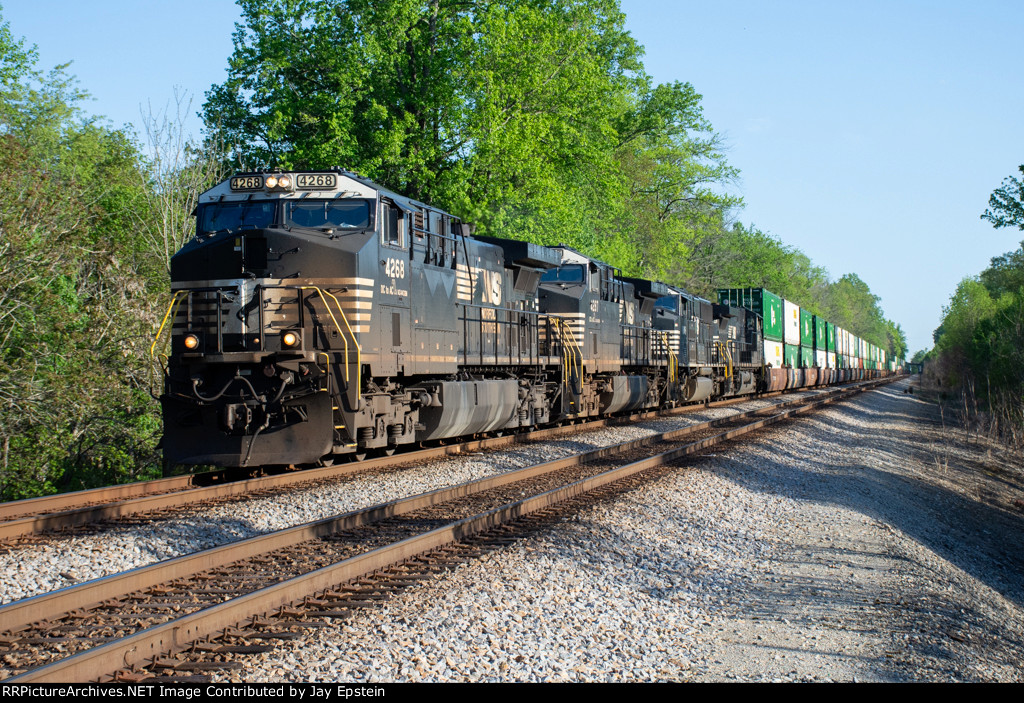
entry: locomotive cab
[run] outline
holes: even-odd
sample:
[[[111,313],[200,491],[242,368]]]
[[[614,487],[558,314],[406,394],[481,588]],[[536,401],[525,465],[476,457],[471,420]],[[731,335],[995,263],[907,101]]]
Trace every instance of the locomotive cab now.
[[[359,299],[371,280],[360,286],[358,271],[359,252],[375,239],[378,217],[378,193],[339,172],[315,174],[240,174],[201,194],[196,210],[196,236],[171,259],[172,298],[164,395],[165,455],[170,462],[242,466],[252,462],[271,464],[310,463],[329,453],[338,440],[345,395],[350,406],[358,401],[353,393],[324,393],[325,389],[348,390],[358,372]],[[351,350],[343,358],[331,357],[332,341],[342,339]],[[327,289],[343,271],[349,288],[334,294]]]
[[[558,405],[566,350],[557,343],[542,351],[539,339],[547,323],[537,309],[537,288],[542,271],[557,265],[557,255],[541,247],[514,242],[528,251],[508,251],[496,242],[478,241],[450,214],[387,190],[357,174],[338,169],[317,173],[251,173],[235,176],[202,194],[195,212],[198,234],[172,258],[172,301],[156,343],[166,350],[163,445],[168,462],[236,466],[275,464],[308,465],[448,437],[549,423]]]

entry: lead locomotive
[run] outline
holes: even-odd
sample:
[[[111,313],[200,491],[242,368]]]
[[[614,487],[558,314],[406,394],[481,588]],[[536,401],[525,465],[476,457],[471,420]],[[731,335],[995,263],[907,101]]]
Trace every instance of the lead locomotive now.
[[[393,193],[354,173],[336,170],[312,173],[244,173],[202,193],[196,212],[197,236],[171,259],[172,301],[156,344],[167,346],[163,404],[165,456],[169,462],[227,466],[310,465],[452,437],[506,431],[567,420],[755,392],[765,387],[759,316],[742,308],[713,304],[661,283],[622,278],[617,270],[564,246],[554,247],[469,235],[468,227],[446,212]]]

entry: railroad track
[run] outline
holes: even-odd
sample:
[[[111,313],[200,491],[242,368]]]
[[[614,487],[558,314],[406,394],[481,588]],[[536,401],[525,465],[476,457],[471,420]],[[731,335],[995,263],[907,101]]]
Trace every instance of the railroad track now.
[[[9,549],[21,542],[33,544],[32,536],[58,532],[135,516],[167,514],[187,506],[208,505],[255,495],[271,495],[291,490],[328,484],[350,475],[387,471],[445,456],[510,447],[518,443],[528,443],[659,417],[676,415],[745,402],[755,399],[746,396],[709,403],[687,406],[665,411],[656,411],[615,418],[604,418],[583,424],[548,428],[521,434],[479,439],[333,466],[302,470],[244,479],[233,479],[228,471],[217,471],[55,495],[0,504],[0,550]],[[782,395],[775,393],[757,396],[761,399]]]
[[[407,498],[219,547],[13,603],[0,609],[4,632],[0,634],[0,676],[16,675],[22,681],[136,680],[201,675],[204,670],[242,667],[237,657],[270,649],[277,641],[299,637],[304,629],[327,626],[330,620],[350,616],[354,609],[377,602],[433,573],[543,526],[556,515],[631,486],[684,457],[884,383],[889,379],[835,390],[769,407]]]

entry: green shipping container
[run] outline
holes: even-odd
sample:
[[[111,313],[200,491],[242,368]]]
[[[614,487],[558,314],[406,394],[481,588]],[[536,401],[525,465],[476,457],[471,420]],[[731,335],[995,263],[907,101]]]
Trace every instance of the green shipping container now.
[[[763,335],[765,339],[778,342],[783,342],[783,311],[782,298],[762,288],[735,288],[733,289],[719,289],[718,293],[719,303],[741,307],[753,311],[761,316],[763,320]]]
[[[826,351],[826,343],[827,337],[826,324],[825,320],[816,315],[813,316],[814,324],[814,347],[815,351]]]
[[[801,345],[800,350],[800,368],[810,368],[815,366],[815,355],[814,350],[812,347]]]
[[[827,351],[833,352],[836,351],[836,328],[834,324],[830,323],[826,323],[827,331]]]
[[[801,308],[800,313],[800,345],[803,346],[813,348],[814,342],[814,336],[813,315],[808,311]]]
[[[795,345],[784,344],[783,359],[784,357],[784,365],[794,368],[800,368],[800,347]]]

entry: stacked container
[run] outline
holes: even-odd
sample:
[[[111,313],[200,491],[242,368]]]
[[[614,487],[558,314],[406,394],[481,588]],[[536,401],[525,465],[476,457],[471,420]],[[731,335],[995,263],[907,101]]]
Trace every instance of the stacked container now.
[[[789,385],[804,385],[863,377],[865,370],[873,371],[890,369],[896,362],[888,358],[885,350],[771,292],[762,288],[737,288],[718,290],[719,303],[749,309],[760,315],[763,321],[764,362],[773,369],[788,368]]]
[[[800,368],[800,307],[784,298],[783,303],[784,325],[784,363],[795,368]]]
[[[829,368],[827,349],[827,324],[825,320],[818,316],[813,316],[814,336],[814,347],[815,365],[822,368]]]
[[[829,368],[838,368],[837,363],[836,345],[837,327],[832,323],[826,323],[826,348]]]
[[[814,327],[814,315],[807,310],[802,308],[800,310],[800,342],[801,350],[800,355],[802,368],[809,368],[815,366],[814,349],[814,340],[815,336]]]
[[[762,317],[763,323],[764,355],[765,363],[780,369],[783,365],[784,322],[782,298],[763,288],[738,288],[736,289],[722,289],[718,291],[719,303],[740,307],[753,311]]]

